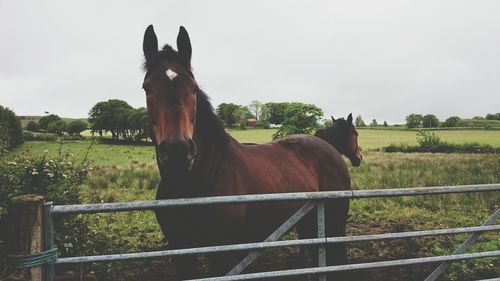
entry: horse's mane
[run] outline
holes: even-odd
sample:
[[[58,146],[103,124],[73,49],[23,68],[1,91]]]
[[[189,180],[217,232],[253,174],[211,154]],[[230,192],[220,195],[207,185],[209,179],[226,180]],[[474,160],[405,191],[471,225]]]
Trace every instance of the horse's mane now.
[[[197,87],[196,91],[197,99],[196,127],[199,133],[207,137],[211,138],[215,138],[215,141],[220,144],[226,144],[230,139],[226,132],[222,123],[215,113],[213,107],[210,102],[210,99],[204,91]]]

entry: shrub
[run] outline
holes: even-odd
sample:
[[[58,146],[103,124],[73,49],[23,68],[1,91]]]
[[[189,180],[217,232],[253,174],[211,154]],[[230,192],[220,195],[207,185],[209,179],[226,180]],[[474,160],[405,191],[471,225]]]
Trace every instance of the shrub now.
[[[24,142],[23,134],[22,133],[22,129],[19,117],[17,117],[13,111],[0,105],[0,144],[8,149],[13,148]]]
[[[87,123],[83,121],[79,120],[78,120],[70,122],[67,126],[66,129],[66,131],[71,135],[78,135],[83,131],[87,129]]]
[[[80,186],[86,175],[87,171],[87,161],[85,160],[79,164],[75,164],[73,155],[69,153],[62,153],[62,146],[57,156],[53,159],[48,157],[48,151],[44,151],[42,155],[33,157],[27,152],[15,157],[4,154],[0,160],[0,225],[4,224],[6,208],[10,201],[13,197],[25,194],[38,194],[44,196],[48,201],[52,201],[56,204],[76,204],[81,203],[79,195]],[[63,256],[72,255],[77,255],[87,253],[89,247],[84,243],[93,243],[94,238],[90,238],[85,217],[73,216],[67,216],[62,219],[58,219],[54,221],[54,225],[57,230],[55,233],[55,242],[58,246],[58,250]],[[0,253],[4,248],[3,237],[0,237]]]
[[[25,131],[23,134],[25,140],[28,141],[52,141],[57,139],[57,135],[56,134],[48,133],[36,133]]]
[[[436,148],[444,145],[444,144],[438,136],[433,132],[424,130],[420,130],[417,134],[417,141],[419,144],[422,150],[430,152],[433,152]]]
[[[26,127],[26,130],[33,132],[35,132],[39,131],[40,127],[38,123],[34,121],[30,121],[30,123],[29,121]]]

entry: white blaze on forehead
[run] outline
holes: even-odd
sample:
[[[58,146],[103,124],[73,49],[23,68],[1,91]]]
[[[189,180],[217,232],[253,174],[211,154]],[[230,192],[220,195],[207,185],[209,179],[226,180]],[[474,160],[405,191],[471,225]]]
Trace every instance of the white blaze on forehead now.
[[[176,72],[169,68],[169,69],[166,70],[166,74],[169,79],[172,80],[178,75]]]

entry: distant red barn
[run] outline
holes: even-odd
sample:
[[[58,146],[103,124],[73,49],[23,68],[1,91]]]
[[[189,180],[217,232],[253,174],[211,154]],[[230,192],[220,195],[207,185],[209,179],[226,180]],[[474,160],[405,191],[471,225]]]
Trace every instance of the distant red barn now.
[[[247,126],[252,128],[256,128],[257,126],[257,120],[255,119],[247,119]]]

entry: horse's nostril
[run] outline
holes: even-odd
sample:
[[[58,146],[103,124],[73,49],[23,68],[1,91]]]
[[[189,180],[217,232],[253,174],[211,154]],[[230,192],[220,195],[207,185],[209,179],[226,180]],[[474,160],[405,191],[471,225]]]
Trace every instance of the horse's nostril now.
[[[187,154],[188,160],[189,160],[193,159],[196,155],[196,146],[193,140],[192,139],[188,139],[188,156]]]

